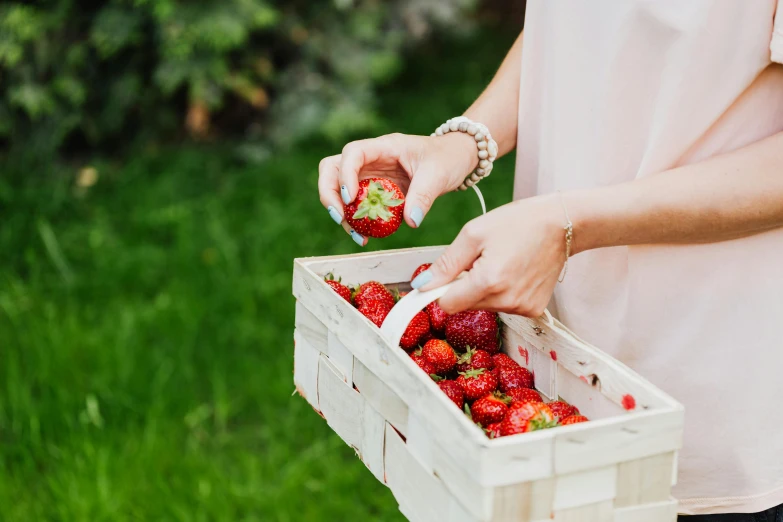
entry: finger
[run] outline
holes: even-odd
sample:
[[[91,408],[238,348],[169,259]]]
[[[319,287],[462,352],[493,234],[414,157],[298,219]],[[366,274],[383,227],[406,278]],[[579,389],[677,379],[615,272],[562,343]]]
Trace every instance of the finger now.
[[[355,243],[362,247],[366,246],[367,242],[368,242],[368,238],[360,234],[354,230],[348,222],[344,220],[342,223],[342,225],[345,230],[351,237]]]
[[[340,159],[340,155],[337,155],[325,158],[319,163],[319,174],[318,185],[320,200],[322,204],[326,207],[331,218],[338,224],[343,223],[343,206],[339,191],[339,183],[338,179]]]
[[[481,254],[482,248],[481,218],[477,218],[464,226],[456,238],[436,260],[428,270],[419,274],[410,284],[415,289],[419,289],[424,291],[439,287],[454,280],[459,274],[471,267]]]
[[[348,204],[356,198],[358,191],[358,175],[363,166],[383,158],[389,158],[398,159],[402,148],[399,142],[399,135],[394,134],[376,138],[351,142],[344,147],[341,157],[338,176],[339,180],[340,193],[343,203]]]
[[[468,272],[465,276],[456,280],[446,294],[440,298],[439,305],[446,313],[451,314],[470,309],[479,309],[478,302],[491,302],[491,296],[487,295],[487,290],[485,286],[482,282],[483,278],[480,267],[476,267]]]
[[[444,177],[437,175],[428,168],[424,168],[416,171],[405,199],[404,217],[409,226],[414,228],[418,228],[429,211],[435,199],[444,192]]]

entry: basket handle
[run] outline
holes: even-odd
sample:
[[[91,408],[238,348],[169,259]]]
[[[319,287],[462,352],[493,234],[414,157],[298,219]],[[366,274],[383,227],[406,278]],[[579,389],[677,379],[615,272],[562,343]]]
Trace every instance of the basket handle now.
[[[410,322],[416,314],[430,304],[446,294],[453,282],[427,291],[412,290],[399,301],[391,310],[382,324],[381,328],[381,332],[392,346],[398,346],[401,338]]]
[[[392,346],[398,346],[401,338],[410,322],[418,312],[447,293],[454,283],[453,281],[440,287],[426,291],[413,290],[403,297],[391,310],[381,326],[381,333]],[[587,344],[553,318],[546,308],[539,320],[553,330],[569,337],[581,344]]]

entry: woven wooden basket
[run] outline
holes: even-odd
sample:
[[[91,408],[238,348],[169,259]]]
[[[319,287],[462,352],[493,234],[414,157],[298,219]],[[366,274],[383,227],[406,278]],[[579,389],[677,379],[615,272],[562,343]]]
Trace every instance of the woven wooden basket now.
[[[538,391],[549,399],[561,398],[581,409],[590,422],[491,440],[461,412],[397,345],[401,334],[413,314],[441,295],[443,291],[411,292],[394,309],[380,330],[332,290],[322,278],[331,271],[351,285],[373,280],[404,288],[416,266],[436,259],[443,247],[435,247],[353,255],[298,259],[294,262],[293,293],[296,298],[295,363],[294,379],[298,391],[358,455],[375,477],[390,488],[404,516],[413,521],[489,521],[660,522],[676,520],[677,507],[669,492],[676,479],[677,450],[682,446],[683,406],[620,363],[586,343],[550,317],[537,320],[502,314],[503,351],[534,373]]]

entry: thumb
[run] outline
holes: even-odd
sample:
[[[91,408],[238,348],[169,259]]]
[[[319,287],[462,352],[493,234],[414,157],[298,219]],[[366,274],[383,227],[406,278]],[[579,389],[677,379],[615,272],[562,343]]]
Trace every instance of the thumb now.
[[[424,291],[439,287],[454,280],[463,272],[470,269],[481,254],[483,247],[482,234],[478,231],[479,227],[474,220],[465,225],[455,239],[436,260],[429,269],[418,275],[411,283],[412,288]]]
[[[418,228],[434,203],[434,200],[444,192],[444,179],[431,169],[421,169],[413,175],[405,200],[404,217],[407,224],[413,228]]]

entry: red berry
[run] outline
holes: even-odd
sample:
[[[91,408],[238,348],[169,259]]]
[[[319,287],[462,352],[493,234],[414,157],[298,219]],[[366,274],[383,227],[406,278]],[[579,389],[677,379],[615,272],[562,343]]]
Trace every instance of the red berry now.
[[[427,270],[431,267],[432,263],[425,263],[416,268],[411,277],[411,281],[416,278],[419,274]]]
[[[439,305],[437,301],[434,301],[426,306],[425,309],[430,319],[432,329],[437,335],[441,336],[445,335],[446,320],[449,316]]]
[[[368,237],[381,238],[386,237],[394,233],[402,223],[404,195],[398,186],[393,182],[384,178],[368,178],[360,181],[358,194],[353,202],[344,206],[344,213],[347,223],[357,232]]]
[[[506,436],[549,428],[557,425],[557,421],[548,406],[544,403],[526,402],[523,403],[519,402],[511,405],[506,416],[501,423],[500,430],[502,436]]]
[[[340,279],[334,279],[333,273],[329,273],[324,279],[327,284],[337,293],[344,299],[351,304],[352,300],[351,289],[347,286],[342,284]]]
[[[572,415],[567,417],[561,421],[561,425],[567,425],[579,423],[588,421],[588,418],[582,415]]]
[[[357,308],[374,301],[375,302],[380,302],[391,308],[395,303],[393,295],[384,285],[376,281],[369,281],[359,286],[353,294],[354,303]]]
[[[514,388],[532,388],[534,384],[532,373],[523,367],[501,367],[498,371],[498,377],[500,389],[505,393]]]
[[[516,367],[520,365],[508,355],[505,353],[500,352],[492,355],[493,365],[495,367],[502,367],[511,366]]]
[[[502,421],[506,414],[508,407],[506,401],[508,400],[497,394],[488,394],[474,402],[470,408],[472,420],[477,423],[483,426],[487,426],[494,423]]]
[[[493,368],[492,359],[488,352],[481,350],[475,350],[469,347],[468,347],[467,351],[458,358],[457,365],[457,370],[460,372],[465,372],[471,369],[485,368],[489,370]]]
[[[433,375],[436,373],[430,362],[425,359],[422,355],[422,350],[418,349],[410,352],[410,356],[413,360],[425,373],[429,375]]]
[[[499,336],[499,330],[496,314],[488,311],[478,310],[468,310],[450,316],[446,319],[445,334],[447,340],[456,350],[463,351],[469,346],[478,349],[482,349],[492,353],[498,352],[500,347]]]
[[[437,382],[437,384],[440,388],[457,406],[461,410],[464,404],[464,392],[457,382],[453,380],[442,380]]]
[[[500,428],[501,422],[496,422],[486,426],[485,431],[489,437],[489,438],[493,439],[501,437]]]
[[[575,415],[579,413],[577,408],[565,402],[561,401],[554,401],[547,404],[550,408],[555,416],[560,420],[562,420],[570,416]]]
[[[422,337],[429,332],[430,326],[428,316],[424,311],[419,311],[414,317],[408,325],[400,340],[400,346],[406,350],[411,350],[419,346]]]
[[[392,308],[381,302],[370,302],[359,307],[358,311],[363,315],[373,322],[376,326],[380,327],[391,309]]]
[[[492,373],[483,369],[478,369],[474,370],[470,370],[459,375],[456,380],[460,385],[464,391],[466,400],[471,401],[478,399],[494,391],[498,385],[497,380]]]
[[[432,366],[435,369],[435,373],[442,374],[447,372],[453,369],[457,361],[457,357],[452,348],[445,340],[434,339],[427,342],[422,349],[422,355]]]
[[[540,394],[536,390],[528,388],[511,388],[506,394],[512,401],[512,403],[521,402],[544,402]]]

